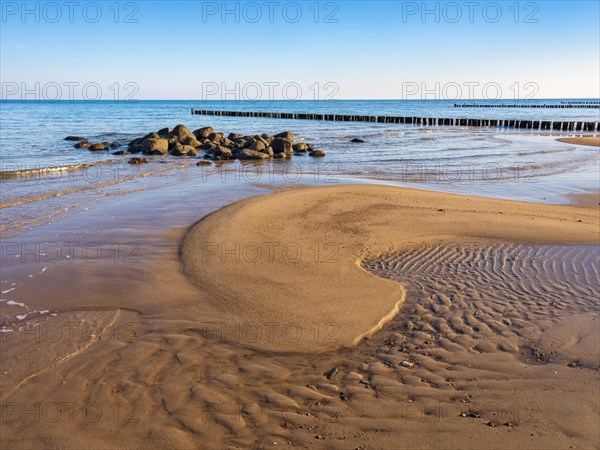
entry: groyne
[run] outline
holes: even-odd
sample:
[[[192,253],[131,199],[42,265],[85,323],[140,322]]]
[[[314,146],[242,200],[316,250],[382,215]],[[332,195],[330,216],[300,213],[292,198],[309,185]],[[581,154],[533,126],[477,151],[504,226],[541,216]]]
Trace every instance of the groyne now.
[[[484,127],[512,128],[538,130],[571,131],[590,131],[595,132],[599,131],[599,122],[579,121],[552,121],[509,119],[485,119],[451,118],[411,117],[387,116],[350,115],[302,113],[231,111],[218,111],[191,109],[191,114],[230,117],[248,117],[263,118],[328,121],[410,124],[421,126],[451,126]]]

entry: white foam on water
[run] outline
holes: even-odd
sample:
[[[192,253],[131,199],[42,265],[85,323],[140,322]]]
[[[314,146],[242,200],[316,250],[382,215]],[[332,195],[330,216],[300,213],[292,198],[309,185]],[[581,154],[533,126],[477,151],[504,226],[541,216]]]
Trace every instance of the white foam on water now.
[[[10,292],[16,289],[14,288],[12,288],[7,290],[1,291],[1,294],[5,294]]]
[[[12,306],[18,306],[26,308],[26,305],[23,303],[16,302],[12,300],[8,300],[7,302],[6,300],[6,304]]]

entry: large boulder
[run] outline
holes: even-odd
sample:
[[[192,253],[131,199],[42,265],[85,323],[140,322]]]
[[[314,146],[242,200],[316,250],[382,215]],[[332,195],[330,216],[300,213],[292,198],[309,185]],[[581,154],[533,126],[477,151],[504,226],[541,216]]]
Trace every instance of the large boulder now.
[[[302,153],[307,151],[308,149],[308,148],[307,144],[303,143],[297,143],[292,145],[294,153]]]
[[[228,135],[228,139],[232,141],[237,141],[235,140],[241,139],[245,136],[244,135],[237,133],[231,133]]]
[[[184,138],[179,140],[179,141],[182,145],[186,145],[191,146],[195,148],[203,146],[202,145],[202,143],[196,139],[194,135],[188,135],[190,136],[185,136]]]
[[[208,137],[209,140],[218,144],[223,137],[223,135],[222,133],[212,132]]]
[[[162,138],[168,138],[171,134],[172,130],[169,128],[164,128],[160,130],[156,133]]]
[[[210,127],[206,127],[195,130],[193,133],[197,139],[207,139],[210,135],[216,131],[214,128]]]
[[[233,141],[226,137],[222,137],[219,143],[219,144],[224,146],[231,147],[233,146]]]
[[[270,145],[272,147],[275,154],[279,154],[282,153],[287,156],[292,156],[293,152],[292,142],[289,140],[282,137],[276,137]]]
[[[275,138],[271,135],[267,133],[263,133],[261,136],[266,142],[270,144],[273,140]]]
[[[214,150],[217,146],[218,145],[212,142],[208,141],[204,143],[201,148],[207,151]]]
[[[100,151],[107,150],[107,147],[102,143],[97,143],[89,146],[88,149],[92,151]]]
[[[155,139],[162,137],[157,134],[158,133],[152,132],[151,132],[141,138],[142,141],[148,139],[156,138]]]
[[[187,145],[177,144],[170,152],[172,155],[177,156],[195,156],[199,153],[197,151],[194,147]]]
[[[142,151],[146,154],[164,154],[168,153],[169,147],[169,140],[164,138],[152,138],[146,139],[142,142]]]
[[[261,136],[260,135],[256,135],[252,138],[256,141],[261,142],[267,147],[269,146],[270,142],[266,140]]]
[[[258,151],[262,151],[266,149],[267,145],[264,144],[262,140],[256,140],[253,145],[248,148],[251,150]]]
[[[294,134],[288,131],[286,131],[275,135],[274,137],[277,138],[283,138],[288,140],[291,142],[295,141],[294,140]]]
[[[236,155],[238,159],[245,160],[257,160],[268,159],[269,155],[265,153],[259,152],[254,150],[246,149],[241,149]]]
[[[179,143],[186,145],[188,145],[184,143],[185,138],[190,138],[196,139],[195,135],[184,125],[180,124],[181,125],[177,125],[169,135],[169,137],[177,139]]]
[[[215,148],[214,155],[218,156],[224,159],[226,159],[232,156],[232,150],[227,147],[223,146],[218,146]]]
[[[238,149],[242,149],[248,147],[248,141],[244,139],[237,139],[234,144],[234,146]]]

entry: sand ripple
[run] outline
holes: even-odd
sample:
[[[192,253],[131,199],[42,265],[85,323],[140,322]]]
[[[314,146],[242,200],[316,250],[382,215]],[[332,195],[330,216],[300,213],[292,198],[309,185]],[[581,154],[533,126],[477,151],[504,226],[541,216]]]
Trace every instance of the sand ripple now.
[[[599,248],[591,246],[554,246],[503,244],[453,244],[421,245],[364,262],[362,267],[374,274],[400,282],[407,290],[407,300],[397,320],[409,334],[431,333],[437,347],[451,350],[455,344],[467,350],[483,352],[504,351],[514,353],[527,360],[538,362],[561,362],[598,369],[598,347],[593,338],[598,336],[597,301],[600,297],[599,272]],[[543,336],[553,332],[552,343]]]

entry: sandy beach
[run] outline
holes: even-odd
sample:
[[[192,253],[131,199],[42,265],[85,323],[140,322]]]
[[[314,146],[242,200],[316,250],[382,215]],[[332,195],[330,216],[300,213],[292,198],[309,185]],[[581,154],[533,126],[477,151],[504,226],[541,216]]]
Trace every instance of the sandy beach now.
[[[600,147],[600,136],[583,136],[585,137],[564,138],[560,138],[556,140],[560,142],[574,144],[578,145],[593,146]]]
[[[114,258],[57,263],[45,271],[43,262],[21,263],[19,254],[5,264],[3,279],[24,281],[13,288],[3,283],[3,326],[1,359],[2,449],[49,447],[72,448],[449,448],[594,447],[598,440],[599,397],[590,395],[598,384],[598,207],[536,204],[375,185],[304,186],[298,185],[239,187],[208,209],[202,196],[186,197],[180,185],[110,201],[83,215],[76,215],[39,229],[23,240],[67,239],[101,243],[128,242],[135,237],[139,247],[134,264],[115,264]],[[30,317],[15,320],[22,302]],[[45,313],[44,303],[62,306]],[[243,200],[231,203],[232,194]]]

